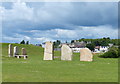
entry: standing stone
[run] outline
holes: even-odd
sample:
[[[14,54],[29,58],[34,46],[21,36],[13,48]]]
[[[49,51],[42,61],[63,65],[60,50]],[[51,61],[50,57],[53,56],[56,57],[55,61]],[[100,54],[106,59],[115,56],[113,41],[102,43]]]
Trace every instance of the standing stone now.
[[[22,55],[27,55],[27,53],[25,48],[22,48]]]
[[[46,42],[45,45],[44,52],[44,56],[43,60],[53,60],[53,43],[51,42]]]
[[[8,53],[9,57],[12,57],[13,55],[12,44],[9,44],[8,49]]]
[[[64,44],[63,43],[61,50],[61,60],[72,60],[72,50],[68,45]]]
[[[22,54],[24,57],[25,60],[27,58],[26,54],[27,55],[26,49],[24,48],[22,48]]]
[[[15,46],[14,49],[14,56],[19,55],[19,51],[17,46]]]
[[[80,61],[93,61],[93,56],[91,50],[88,49],[88,48],[84,48],[80,50]]]

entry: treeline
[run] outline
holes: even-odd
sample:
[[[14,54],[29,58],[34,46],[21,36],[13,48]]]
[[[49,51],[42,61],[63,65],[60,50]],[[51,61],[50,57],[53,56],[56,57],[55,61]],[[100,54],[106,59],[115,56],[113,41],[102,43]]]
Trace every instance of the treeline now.
[[[119,40],[117,39],[110,39],[110,37],[106,37],[108,38],[105,37],[104,38],[96,39],[88,39],[82,38],[78,40],[71,40],[71,43],[74,43],[75,41],[79,42],[84,41],[87,45],[85,46],[89,46],[87,47],[92,46],[92,48],[95,46],[108,46],[110,43],[114,45],[119,45],[120,41],[120,38]],[[59,40],[57,40],[53,42],[55,49],[57,46],[58,48],[61,43],[61,41]],[[22,40],[20,43],[20,44],[24,44],[28,45],[29,43],[29,41]],[[67,40],[66,43],[68,43]],[[92,49],[91,48],[91,50],[92,50]]]
[[[75,40],[80,42],[83,41],[86,43],[90,43],[96,46],[108,46],[110,43],[114,45],[118,45],[118,44],[120,41],[120,40],[116,39],[110,39],[110,37],[106,37],[108,38],[105,37],[104,38],[96,39],[87,39],[83,38],[78,40]],[[74,42],[74,40],[72,40],[71,43]]]
[[[114,45],[118,45],[120,42],[120,38],[119,40],[117,39],[110,39],[110,37],[102,37],[104,38],[94,39],[88,39],[82,38],[78,40],[71,40],[71,43],[74,43],[75,41],[79,42],[84,41],[87,45],[85,46],[92,48],[91,50],[93,50],[95,46],[108,46],[110,43]],[[54,44],[55,49],[56,47],[60,47],[58,46],[62,43],[61,42],[60,40],[57,40],[53,42]],[[67,44],[67,41],[66,42]]]

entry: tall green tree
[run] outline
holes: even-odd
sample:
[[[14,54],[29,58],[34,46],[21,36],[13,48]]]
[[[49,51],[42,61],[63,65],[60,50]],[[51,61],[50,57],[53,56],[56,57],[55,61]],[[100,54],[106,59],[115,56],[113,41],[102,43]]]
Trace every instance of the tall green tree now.
[[[25,44],[25,41],[23,40],[19,43],[21,44]]]
[[[29,41],[28,42],[27,40],[26,45],[29,45]]]
[[[59,40],[57,40],[53,42],[54,48],[60,47],[59,46],[61,43],[61,41]]]
[[[71,40],[71,43],[74,43],[74,40]]]

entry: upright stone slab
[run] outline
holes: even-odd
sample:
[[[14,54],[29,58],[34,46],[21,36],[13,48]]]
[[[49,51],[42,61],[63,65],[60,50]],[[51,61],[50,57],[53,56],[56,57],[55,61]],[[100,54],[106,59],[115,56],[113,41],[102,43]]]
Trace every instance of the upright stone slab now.
[[[63,43],[61,50],[61,60],[72,60],[72,50],[68,45],[64,44]]]
[[[88,48],[84,48],[80,50],[80,61],[93,61],[93,56],[91,50],[88,49]]]
[[[22,48],[22,54],[25,60],[27,57],[27,55],[26,57],[27,53],[25,48]]]
[[[45,45],[44,52],[44,56],[43,60],[53,60],[53,43],[51,42],[46,42]]]
[[[22,48],[22,55],[27,55],[27,53],[25,48]]]
[[[14,56],[19,55],[19,51],[17,46],[15,46],[14,49],[14,54],[13,52]]]
[[[12,44],[9,44],[8,47],[8,53],[9,57],[12,57],[13,55]]]

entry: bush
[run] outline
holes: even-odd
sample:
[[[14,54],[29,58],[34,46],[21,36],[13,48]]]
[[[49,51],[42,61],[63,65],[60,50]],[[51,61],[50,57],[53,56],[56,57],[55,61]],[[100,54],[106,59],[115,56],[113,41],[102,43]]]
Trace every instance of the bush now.
[[[115,47],[111,47],[108,52],[107,52],[102,55],[100,55],[100,57],[107,58],[119,58],[120,56],[118,53],[119,49]]]

